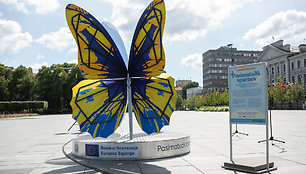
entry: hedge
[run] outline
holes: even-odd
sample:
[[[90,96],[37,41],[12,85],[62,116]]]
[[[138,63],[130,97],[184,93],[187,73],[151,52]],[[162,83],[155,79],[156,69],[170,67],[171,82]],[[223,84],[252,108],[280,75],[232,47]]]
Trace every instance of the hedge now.
[[[0,112],[3,113],[20,113],[20,112],[24,113],[28,113],[35,112],[35,113],[42,112],[46,111],[48,108],[48,102],[46,101],[10,101],[6,102],[0,101]]]
[[[229,106],[204,106],[195,110],[198,111],[203,111],[218,112],[228,112],[229,110]]]

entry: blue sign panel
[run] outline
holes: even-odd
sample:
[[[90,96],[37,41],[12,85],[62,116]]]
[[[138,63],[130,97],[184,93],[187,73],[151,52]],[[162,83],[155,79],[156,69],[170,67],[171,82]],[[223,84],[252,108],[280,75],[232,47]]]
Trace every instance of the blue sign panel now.
[[[107,158],[137,158],[139,155],[139,149],[138,144],[110,144],[106,145],[100,145],[100,157]]]
[[[230,101],[230,119],[231,123],[238,124],[238,123],[245,124],[265,124],[267,115],[267,82],[266,63],[258,63],[254,64],[245,65],[241,66],[229,67],[229,79]]]
[[[99,145],[97,144],[85,144],[86,156],[99,157]]]

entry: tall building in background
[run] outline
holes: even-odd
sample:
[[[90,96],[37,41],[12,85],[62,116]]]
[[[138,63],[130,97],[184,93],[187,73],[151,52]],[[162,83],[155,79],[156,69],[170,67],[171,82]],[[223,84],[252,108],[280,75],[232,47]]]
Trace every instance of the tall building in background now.
[[[268,76],[268,82],[270,85],[275,82],[280,78],[283,82],[288,83],[286,82],[294,83],[298,82],[306,87],[306,45],[302,44],[298,46],[292,46],[288,44],[283,45],[283,39],[275,42],[264,47],[262,54],[258,57],[258,62],[267,62]]]
[[[222,91],[226,90],[228,87],[228,67],[232,65],[232,66],[237,65],[247,64],[256,62],[257,58],[261,53],[261,51],[253,51],[241,50],[237,50],[237,48],[232,48],[232,44],[221,47],[215,50],[209,50],[202,54],[203,78],[203,91],[206,92],[210,90],[213,91],[215,90]]]

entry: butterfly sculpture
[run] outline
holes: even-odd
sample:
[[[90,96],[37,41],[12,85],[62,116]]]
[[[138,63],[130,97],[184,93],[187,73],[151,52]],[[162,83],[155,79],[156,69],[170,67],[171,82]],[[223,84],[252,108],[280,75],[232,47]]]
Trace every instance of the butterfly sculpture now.
[[[73,93],[72,99],[70,103],[73,111],[73,118],[78,122],[81,132],[87,132],[91,134],[93,138],[98,137],[102,137],[106,138],[116,131],[121,122],[126,109],[128,94],[127,86],[131,88],[131,98],[134,113],[137,121],[142,130],[149,134],[160,131],[162,127],[169,124],[171,115],[175,108],[175,103],[176,93],[174,89],[174,78],[163,72],[165,64],[165,55],[162,44],[162,39],[165,20],[165,6],[163,0],[153,0],[143,13],[137,25],[131,45],[130,54],[128,59],[122,40],[117,31],[110,23],[102,22],[98,22],[93,16],[83,9],[75,5],[71,4],[67,5],[66,10],[66,17],[68,25],[73,35],[78,46],[78,64],[82,73],[87,79],[80,82],[72,89]]]

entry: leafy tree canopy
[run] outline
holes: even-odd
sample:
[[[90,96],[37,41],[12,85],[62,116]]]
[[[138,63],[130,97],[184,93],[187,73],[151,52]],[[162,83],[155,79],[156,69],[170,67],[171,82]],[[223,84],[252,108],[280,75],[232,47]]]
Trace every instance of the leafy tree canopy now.
[[[186,99],[187,97],[186,89],[193,88],[194,87],[198,87],[199,86],[198,82],[190,82],[184,86],[182,90],[183,99]]]

